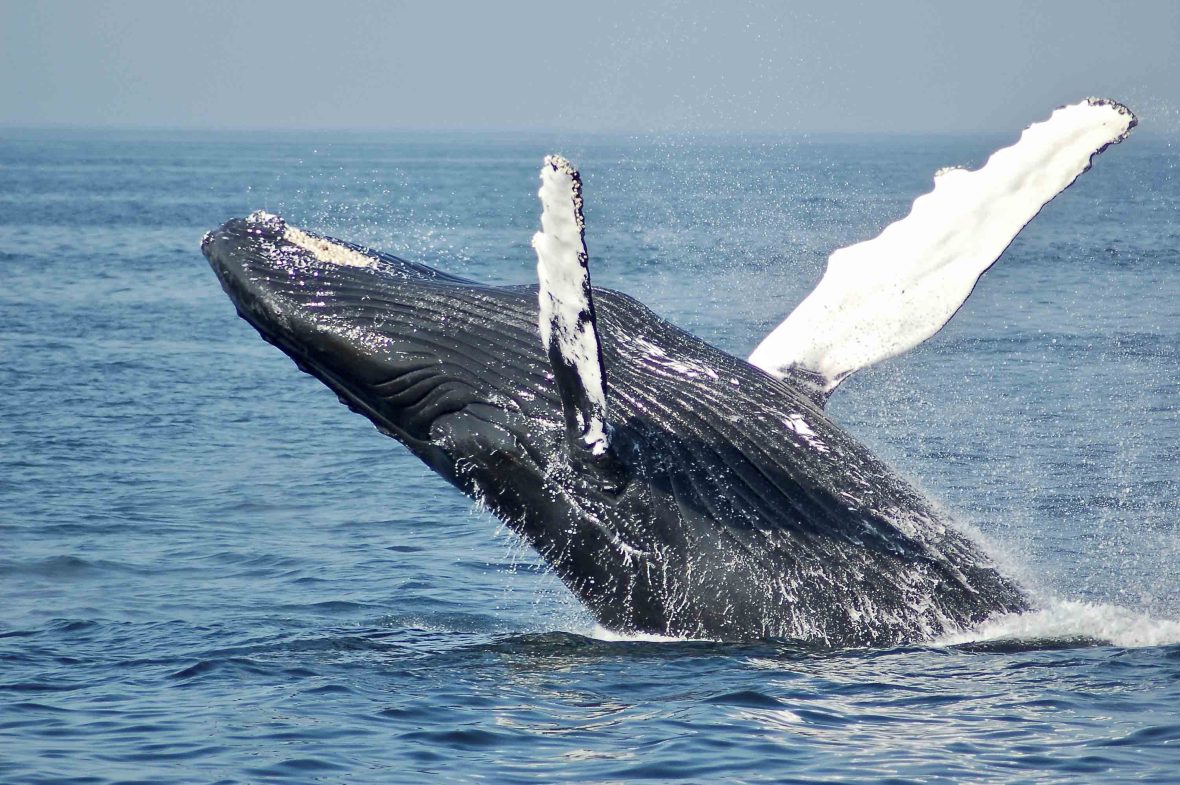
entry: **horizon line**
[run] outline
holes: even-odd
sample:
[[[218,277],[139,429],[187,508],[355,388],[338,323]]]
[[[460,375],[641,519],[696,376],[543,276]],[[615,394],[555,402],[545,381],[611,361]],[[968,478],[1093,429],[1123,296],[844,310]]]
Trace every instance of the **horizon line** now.
[[[702,137],[803,138],[814,136],[873,137],[918,137],[1020,134],[1024,128],[964,129],[856,129],[680,129],[629,129],[625,128],[585,130],[559,127],[519,127],[497,126],[484,127],[414,126],[391,127],[277,126],[188,126],[176,125],[57,123],[27,124],[0,121],[0,132],[146,133],[177,134],[192,133],[227,134],[277,134],[287,136],[305,134],[321,136],[331,134],[385,136],[443,134],[463,136],[556,136],[682,138]],[[1156,137],[1180,137],[1180,130],[1144,127],[1141,123],[1133,135]]]

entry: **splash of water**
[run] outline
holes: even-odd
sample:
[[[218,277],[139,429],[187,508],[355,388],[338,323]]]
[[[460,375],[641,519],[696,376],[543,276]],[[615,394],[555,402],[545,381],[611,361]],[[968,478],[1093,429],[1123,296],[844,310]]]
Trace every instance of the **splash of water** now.
[[[1140,647],[1161,646],[1180,643],[1180,621],[1154,618],[1145,613],[1113,605],[1056,599],[1047,602],[1041,609],[1024,613],[998,616],[970,630],[943,636],[932,642],[936,645],[949,646],[989,641],[1052,640],[1085,639],[1099,641],[1121,647]]]
[[[614,631],[597,624],[586,634],[593,639],[608,642],[653,642],[657,643],[682,642],[689,640],[698,640],[681,637],[676,637],[647,633],[623,633]]]
[[[1096,642],[1126,648],[1150,647],[1180,644],[1180,621],[1156,618],[1145,613],[1113,605],[1058,599],[1054,599],[1038,610],[995,617],[972,629],[941,636],[930,641],[931,646],[945,647],[988,642],[1014,642],[1079,641]],[[598,624],[584,634],[597,640],[609,642],[677,643],[688,639],[652,634],[615,632]]]

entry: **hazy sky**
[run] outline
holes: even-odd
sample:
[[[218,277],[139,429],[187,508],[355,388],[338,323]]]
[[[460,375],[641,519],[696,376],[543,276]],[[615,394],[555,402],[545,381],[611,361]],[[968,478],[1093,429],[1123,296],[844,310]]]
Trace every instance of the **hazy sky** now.
[[[667,131],[819,131],[1010,130],[1044,117],[1052,107],[1092,94],[1126,101],[1142,116],[1145,129],[1180,132],[1180,0],[1124,2],[1105,0],[934,2],[449,2],[81,2],[0,0],[0,125],[204,128],[512,129]]]

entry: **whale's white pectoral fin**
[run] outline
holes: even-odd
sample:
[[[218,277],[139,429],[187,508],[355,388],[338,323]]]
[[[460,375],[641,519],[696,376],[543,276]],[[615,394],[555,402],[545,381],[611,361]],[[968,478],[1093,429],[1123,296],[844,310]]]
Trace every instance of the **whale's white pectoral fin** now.
[[[750,354],[749,362],[776,376],[798,380],[821,404],[837,385],[855,371],[907,351],[937,333],[963,304],[979,279],[1041,208],[1090,167],[1092,157],[1112,144],[1122,141],[1137,122],[1132,112],[1117,102],[1093,98],[1057,109],[1047,120],[1027,127],[1016,144],[995,152],[979,170],[947,169],[936,173],[933,191],[916,199],[909,215],[886,228],[877,238],[834,251],[819,286]]]
[[[560,156],[547,156],[541,171],[541,185],[538,195],[542,204],[542,230],[533,237],[532,244],[538,257],[539,297],[539,324],[542,342],[548,354],[563,404],[568,429],[593,456],[605,455],[610,445],[610,431],[607,421],[606,381],[595,319],[584,234],[582,187],[580,176],[570,163]]]

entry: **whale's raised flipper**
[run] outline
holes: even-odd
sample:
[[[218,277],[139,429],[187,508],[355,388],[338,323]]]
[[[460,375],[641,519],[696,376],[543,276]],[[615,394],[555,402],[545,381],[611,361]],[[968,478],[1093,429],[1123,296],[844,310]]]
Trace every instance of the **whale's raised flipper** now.
[[[616,481],[619,468],[611,447],[612,431],[607,418],[607,380],[595,316],[584,233],[582,185],[578,171],[563,157],[552,155],[546,157],[540,173],[541,186],[537,194],[542,204],[541,231],[534,235],[532,243],[537,255],[539,284],[539,325],[542,343],[548,355],[563,406],[568,441],[575,458],[585,457],[600,465]]]
[[[821,403],[852,372],[907,351],[937,333],[963,304],[979,279],[1041,208],[1090,167],[1092,157],[1125,138],[1138,121],[1129,109],[1113,101],[1093,98],[1057,109],[1047,120],[1027,127],[1017,143],[994,153],[980,170],[948,169],[936,173],[933,191],[916,199],[909,215],[886,228],[877,238],[834,251],[819,286],[750,354],[749,362],[776,376],[798,382]]]

